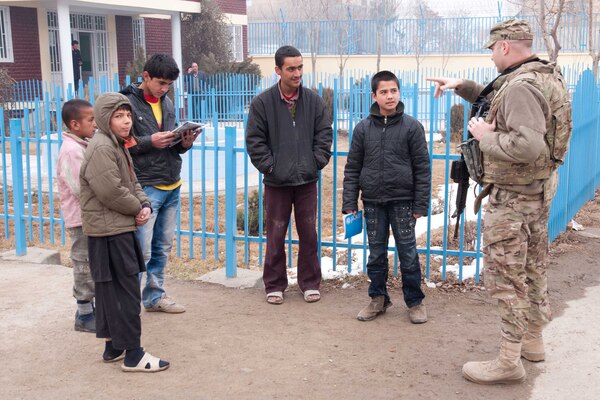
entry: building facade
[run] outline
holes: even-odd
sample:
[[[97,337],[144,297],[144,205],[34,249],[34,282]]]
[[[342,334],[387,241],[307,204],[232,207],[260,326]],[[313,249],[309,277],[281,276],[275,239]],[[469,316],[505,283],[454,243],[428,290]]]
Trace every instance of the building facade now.
[[[133,61],[138,50],[148,55],[160,52],[172,55],[181,67],[181,40],[180,13],[201,13],[200,0],[132,0],[125,2],[117,0],[66,0],[8,1],[0,0],[0,66],[6,69],[15,80],[40,80],[60,84],[65,88],[74,82],[71,49],[71,40],[78,40],[82,61],[80,74],[84,85],[91,77],[98,79],[103,77],[112,78],[116,73],[122,82],[126,74],[127,64]],[[247,56],[247,21],[245,0],[217,0],[231,28],[232,36],[232,54],[240,61]]]

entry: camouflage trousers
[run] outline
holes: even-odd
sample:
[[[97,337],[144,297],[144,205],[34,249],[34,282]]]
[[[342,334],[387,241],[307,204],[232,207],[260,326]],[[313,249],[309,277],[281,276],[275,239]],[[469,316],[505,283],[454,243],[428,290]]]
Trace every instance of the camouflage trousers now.
[[[548,300],[547,280],[548,224],[550,204],[556,188],[556,176],[545,184],[544,193],[533,195],[520,194],[495,187],[491,190],[484,220],[483,242],[484,266],[484,285],[492,297],[498,299],[502,336],[512,342],[520,342],[530,323],[543,327],[551,320],[551,313]]]
[[[91,276],[88,258],[88,237],[84,235],[81,227],[77,227],[73,228],[68,228],[69,235],[72,243],[71,248],[70,257],[72,261],[74,282],[73,287],[73,296],[76,300],[83,301],[91,301],[95,295],[95,285]]]

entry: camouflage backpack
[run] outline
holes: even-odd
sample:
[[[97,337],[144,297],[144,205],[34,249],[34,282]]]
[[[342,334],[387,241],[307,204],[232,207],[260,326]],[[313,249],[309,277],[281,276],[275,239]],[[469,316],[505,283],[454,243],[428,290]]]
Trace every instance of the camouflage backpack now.
[[[572,105],[566,84],[560,69],[556,64],[543,60],[539,60],[544,66],[539,69],[539,64],[535,63],[527,64],[522,65],[527,70],[515,76],[513,80],[509,78],[512,84],[520,81],[528,83],[540,91],[550,106],[551,116],[545,138],[550,151],[550,156],[555,165],[564,163],[564,159],[569,146],[570,140],[572,133]]]

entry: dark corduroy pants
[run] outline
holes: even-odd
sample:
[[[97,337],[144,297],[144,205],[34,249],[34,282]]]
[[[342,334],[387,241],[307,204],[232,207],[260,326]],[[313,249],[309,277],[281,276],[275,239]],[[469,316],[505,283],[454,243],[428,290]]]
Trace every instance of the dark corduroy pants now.
[[[288,283],[287,279],[285,241],[293,206],[295,224],[299,240],[299,246],[297,266],[298,274],[298,284],[301,290],[319,289],[321,278],[321,270],[317,252],[318,246],[316,227],[317,201],[317,182],[298,186],[275,187],[265,186],[265,195],[267,242],[263,276],[266,293],[286,290]]]

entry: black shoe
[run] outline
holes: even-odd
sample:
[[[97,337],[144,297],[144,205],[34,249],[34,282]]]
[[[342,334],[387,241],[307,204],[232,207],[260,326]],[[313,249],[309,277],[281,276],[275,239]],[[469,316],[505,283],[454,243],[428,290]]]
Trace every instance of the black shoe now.
[[[96,322],[94,313],[86,314],[81,316],[77,310],[75,317],[75,322],[74,327],[75,331],[83,332],[96,333]]]

